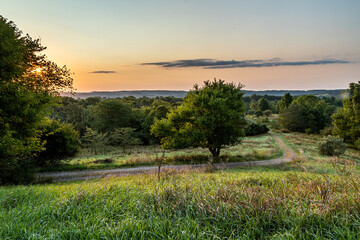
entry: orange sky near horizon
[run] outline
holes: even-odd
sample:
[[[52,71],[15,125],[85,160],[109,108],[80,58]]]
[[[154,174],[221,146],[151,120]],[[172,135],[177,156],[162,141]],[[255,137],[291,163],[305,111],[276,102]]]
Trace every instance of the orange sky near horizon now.
[[[157,0],[153,1],[141,0],[128,1],[66,0],[59,1],[37,0],[7,0],[2,3],[0,14],[12,21],[24,32],[35,38],[40,38],[43,45],[47,47],[45,54],[53,61],[60,65],[67,65],[74,74],[74,86],[79,92],[96,91],[142,90],[189,90],[196,84],[215,78],[237,83],[241,82],[249,90],[275,90],[346,89],[350,82],[360,81],[360,0],[307,0],[299,1],[277,0],[272,1],[264,0],[241,1],[233,0],[179,1]],[[180,60],[195,61],[197,66],[189,66],[187,62],[174,67],[167,67],[158,63],[163,62],[170,65]],[[110,71],[113,73],[90,73],[95,71]],[[276,58],[275,62],[281,66],[271,65]],[[203,59],[211,59],[210,64]],[[141,65],[148,62],[154,65]]]
[[[87,68],[77,70],[74,76],[74,86],[79,92],[95,91],[142,90],[158,90],[162,89],[171,90],[188,90],[192,88],[194,84],[202,84],[203,81],[215,78],[224,80],[229,82],[242,83],[249,90],[263,90],[276,89],[297,90],[320,89],[344,89],[348,87],[349,83],[357,81],[360,75],[360,64],[328,64],[330,65],[312,66],[291,66],[252,68],[212,69],[162,69],[156,66],[124,66],[114,74],[91,74]]]

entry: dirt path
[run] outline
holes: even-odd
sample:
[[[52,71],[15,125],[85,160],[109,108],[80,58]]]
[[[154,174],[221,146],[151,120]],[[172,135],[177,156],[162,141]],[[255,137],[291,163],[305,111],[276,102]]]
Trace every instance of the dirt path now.
[[[122,176],[139,174],[156,172],[158,168],[157,166],[151,166],[149,167],[142,167],[126,168],[103,170],[90,170],[80,171],[58,172],[48,172],[40,173],[36,176],[39,178],[52,178],[54,182],[67,181],[81,180],[88,179],[97,178],[109,176]],[[219,169],[233,168],[247,166],[265,166],[276,165],[292,161],[296,158],[295,152],[289,147],[277,136],[273,135],[273,137],[284,153],[282,157],[274,159],[254,161],[223,163],[214,164],[215,167]],[[171,169],[178,170],[203,168],[207,164],[198,164],[196,165],[165,165],[160,168],[163,169]]]

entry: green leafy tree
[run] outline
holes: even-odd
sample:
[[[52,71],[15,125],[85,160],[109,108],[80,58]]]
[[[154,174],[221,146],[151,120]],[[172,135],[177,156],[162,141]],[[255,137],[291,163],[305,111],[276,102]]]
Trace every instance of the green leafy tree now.
[[[244,118],[245,108],[242,98],[243,94],[241,85],[228,84],[221,80],[205,81],[203,88],[196,85],[186,96],[182,105],[175,109],[170,110],[166,119],[156,120],[151,130],[152,134],[161,139],[163,149],[176,149],[192,147],[197,147],[208,148],[214,158],[218,157],[222,148],[239,143],[244,135],[244,129],[246,122]]]
[[[260,98],[257,105],[259,111],[260,110],[264,112],[266,110],[270,110],[271,108],[269,101],[264,97]]]
[[[42,134],[41,138],[45,143],[45,150],[40,153],[36,159],[39,166],[50,165],[54,165],[59,164],[62,159],[73,156],[78,152],[80,143],[79,139],[79,135],[72,125],[58,122],[60,121],[46,119],[40,128],[42,130]]]
[[[252,99],[250,103],[250,104],[249,108],[254,111],[256,111],[258,108],[258,102],[256,100]]]
[[[294,99],[293,98],[290,94],[291,93],[286,93],[278,104],[278,111],[280,112],[288,108]]]
[[[90,149],[95,155],[99,153],[99,152],[103,152],[107,142],[108,142],[108,134],[106,133],[102,133],[87,127],[84,135],[82,138],[82,145],[85,147]]]
[[[141,143],[140,139],[135,137],[135,129],[133,128],[128,127],[126,128],[118,128],[113,131],[109,136],[109,144],[115,146],[122,146],[123,150],[124,153],[127,147],[129,146],[141,144]]]
[[[348,92],[350,97],[343,99],[343,107],[341,108],[332,116],[333,120],[334,129],[333,130],[333,134],[343,138],[345,142],[350,144],[360,149],[360,81],[357,83],[351,83]]]
[[[100,132],[111,132],[118,128],[126,127],[130,127],[130,123],[132,116],[132,112],[130,107],[119,99],[108,99],[99,102],[98,104],[91,108],[90,113],[90,127]]]
[[[18,183],[30,181],[31,175],[30,173],[33,168],[32,161],[35,155],[44,150],[44,143],[40,140],[41,133],[38,128],[40,123],[50,111],[50,108],[54,103],[59,92],[64,90],[71,89],[72,82],[71,73],[66,67],[60,67],[47,59],[45,55],[40,53],[46,48],[40,45],[39,39],[33,39],[28,35],[24,36],[14,23],[1,16],[0,17],[0,183]]]
[[[151,142],[157,142],[157,140],[153,137],[152,137],[150,133],[151,127],[154,123],[155,119],[160,119],[158,120],[165,118],[171,107],[170,103],[160,100],[155,99],[151,107],[147,109],[147,115],[142,123],[142,134],[144,141],[144,143],[148,144]]]
[[[81,105],[79,100],[74,99],[70,97],[62,97],[61,99],[61,103],[56,106],[51,116],[52,119],[55,119],[63,123],[65,123],[72,124],[77,131],[79,132],[80,136],[83,136],[85,132],[86,128],[86,112],[85,108]]]
[[[301,132],[314,133],[318,132],[323,129],[327,126],[331,124],[331,120],[330,116],[332,113],[327,110],[328,105],[325,101],[321,100],[317,97],[312,95],[304,95],[299,97],[290,104],[290,106],[281,112],[279,117],[279,121],[282,126],[288,130]]]

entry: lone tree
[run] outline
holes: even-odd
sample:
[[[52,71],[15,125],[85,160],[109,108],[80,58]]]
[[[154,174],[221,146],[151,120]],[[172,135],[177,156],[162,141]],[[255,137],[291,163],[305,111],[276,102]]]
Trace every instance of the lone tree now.
[[[195,85],[193,90],[190,91],[185,98],[183,104],[177,108],[172,110],[167,114],[167,118],[159,120],[156,119],[154,124],[151,129],[152,134],[161,139],[163,149],[178,149],[192,147],[197,147],[208,148],[214,158],[218,158],[222,148],[239,143],[244,135],[244,129],[246,122],[244,117],[245,113],[244,103],[242,99],[244,93],[240,90],[244,87],[240,84],[226,83],[224,81],[215,79],[214,81],[205,81],[202,87]]]
[[[338,136],[344,139],[344,141],[359,149],[360,149],[360,81],[357,83],[350,83],[350,88],[348,91],[350,97],[343,99],[343,107],[338,110],[332,117],[334,126],[333,134]]]
[[[270,110],[271,108],[269,101],[264,97],[263,97],[259,99],[257,106],[258,106],[258,110],[260,110],[264,112],[266,110]]]
[[[18,182],[25,182],[30,180],[31,176],[32,160],[36,154],[44,150],[44,142],[40,139],[41,132],[38,127],[40,123],[50,111],[50,107],[55,101],[54,96],[57,96],[59,92],[71,88],[73,80],[71,77],[71,73],[65,66],[61,67],[50,61],[41,53],[45,48],[40,43],[38,39],[33,39],[28,35],[24,36],[14,23],[1,16],[0,17],[0,183]]]
[[[278,104],[278,107],[280,112],[288,108],[294,99],[293,98],[290,94],[291,93],[286,93]]]

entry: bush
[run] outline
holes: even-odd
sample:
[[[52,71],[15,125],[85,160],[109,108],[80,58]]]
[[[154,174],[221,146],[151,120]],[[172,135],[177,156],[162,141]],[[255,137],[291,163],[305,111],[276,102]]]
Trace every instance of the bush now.
[[[79,137],[78,132],[74,130],[73,126],[69,124],[65,124],[55,120],[46,120],[41,127],[43,133],[41,138],[45,143],[45,150],[41,153],[37,159],[37,163],[39,166],[50,165],[54,165],[58,164],[60,160],[69,157],[74,156],[78,152],[79,148]]]
[[[288,129],[284,128],[283,128],[279,130],[283,133],[290,133],[290,131]]]
[[[308,129],[305,129],[305,133],[308,135],[309,135],[313,132],[312,131],[310,128],[306,128]]]
[[[275,120],[276,121],[271,121],[270,123],[270,127],[271,129],[280,130],[281,128],[281,126],[279,122]]]
[[[355,142],[355,145],[354,143],[355,148],[360,149],[360,138]]]
[[[259,110],[258,110],[256,111],[255,112],[255,116],[258,117],[263,116],[263,111]]]
[[[332,136],[328,136],[320,143],[319,148],[320,153],[327,156],[339,156],[345,152],[346,150],[346,146],[343,141],[342,139]]]
[[[271,116],[272,112],[271,110],[265,110],[264,113],[265,116],[267,117]]]
[[[332,132],[334,128],[333,126],[329,126],[327,127],[325,127],[322,131],[321,129],[320,133],[322,136],[327,136],[332,135]]]
[[[251,123],[250,125],[245,128],[245,135],[247,136],[251,136],[263,134],[268,132],[269,130],[269,128],[264,124]]]
[[[247,111],[247,114],[250,115],[254,115],[255,113],[255,111],[250,109],[250,110]]]

